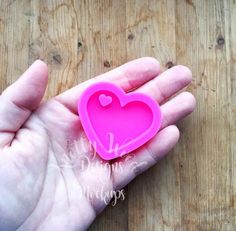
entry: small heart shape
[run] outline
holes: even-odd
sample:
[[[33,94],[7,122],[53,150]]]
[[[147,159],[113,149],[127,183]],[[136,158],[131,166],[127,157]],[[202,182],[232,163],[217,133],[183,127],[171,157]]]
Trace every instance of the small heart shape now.
[[[101,94],[99,97],[100,104],[104,107],[110,105],[112,102],[112,97],[110,96],[104,95],[106,94]]]

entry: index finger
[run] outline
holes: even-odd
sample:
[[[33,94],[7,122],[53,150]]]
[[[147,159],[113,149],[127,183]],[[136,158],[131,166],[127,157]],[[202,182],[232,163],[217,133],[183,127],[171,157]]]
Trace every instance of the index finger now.
[[[126,91],[130,91],[131,90],[139,87],[150,80],[156,77],[160,72],[160,66],[159,62],[155,59],[150,57],[143,57],[145,58],[140,58],[129,62],[110,71],[106,73],[100,75],[92,79],[86,81],[74,87],[55,97],[55,99],[59,101],[73,112],[77,113],[77,103],[80,96],[84,89],[86,89],[90,85],[96,82],[108,81],[113,83],[120,87]]]

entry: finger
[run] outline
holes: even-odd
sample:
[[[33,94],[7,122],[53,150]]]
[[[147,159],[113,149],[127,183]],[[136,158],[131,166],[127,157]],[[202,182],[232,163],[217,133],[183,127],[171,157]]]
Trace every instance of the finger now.
[[[14,134],[24,123],[28,118],[33,110],[38,106],[41,101],[45,91],[47,85],[48,77],[48,72],[46,64],[39,60],[36,60],[29,68],[16,82],[11,85],[1,94],[0,99],[0,116],[1,120],[0,127],[0,145],[4,143],[9,143],[14,136]]]
[[[187,92],[183,92],[178,95],[161,106],[162,117],[162,121],[161,128],[162,129],[172,124],[174,124],[179,120],[185,117],[194,111],[196,105],[196,101],[194,97],[191,93]]]
[[[171,150],[174,145],[178,141],[179,133],[176,127],[172,125],[181,119],[188,115],[194,110],[196,103],[194,96],[188,92],[183,92],[166,103],[161,106],[162,118],[161,131],[150,141],[142,148],[139,149],[132,154],[127,155],[126,159],[121,158],[113,164],[114,174],[114,182],[118,190],[123,187],[131,181],[135,176],[144,171],[150,167],[154,164],[162,157]],[[120,170],[122,171],[117,171],[117,169]]]
[[[138,59],[129,62],[121,66],[87,81],[78,85],[55,97],[59,101],[62,103],[72,111],[77,113],[77,105],[79,97],[84,89],[86,89],[90,85],[96,82],[105,81],[112,82],[126,91],[130,91],[131,90],[139,87],[143,84],[157,76],[160,72],[160,66],[159,62],[155,59],[150,57],[146,57]]]
[[[114,186],[116,190],[121,189],[125,186],[137,176],[155,164],[173,148],[178,141],[179,137],[179,131],[177,127],[173,125],[171,125],[162,130],[152,139],[148,143],[132,153],[124,157],[113,163],[112,170],[113,168],[113,176]]]
[[[159,75],[158,78],[155,78],[137,89],[137,92],[141,92],[149,95],[156,99],[160,104],[173,95],[184,88],[188,85],[189,85],[192,79],[192,74],[189,68],[186,67],[181,65],[179,65],[171,68]]]

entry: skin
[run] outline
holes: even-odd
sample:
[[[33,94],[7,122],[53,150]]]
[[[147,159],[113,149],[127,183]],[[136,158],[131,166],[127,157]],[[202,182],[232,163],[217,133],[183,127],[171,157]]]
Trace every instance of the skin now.
[[[47,85],[48,77],[48,72],[46,64],[38,60],[14,83],[7,88],[0,96],[0,196],[0,230],[8,231],[13,230],[86,230],[95,218],[106,206],[112,196],[108,192],[120,190],[138,175],[152,166],[175,146],[179,138],[179,130],[174,124],[192,112],[195,107],[195,100],[193,95],[182,90],[191,82],[192,76],[191,72],[186,66],[176,66],[161,73],[158,61],[153,58],[145,57],[127,63],[113,70],[85,82],[45,102],[41,102]],[[161,129],[155,137],[146,144],[127,156],[110,162],[101,160],[94,152],[86,138],[77,113],[77,103],[83,90],[91,84],[98,81],[108,81],[118,85],[126,91],[132,90],[150,95],[160,103],[163,116]]]

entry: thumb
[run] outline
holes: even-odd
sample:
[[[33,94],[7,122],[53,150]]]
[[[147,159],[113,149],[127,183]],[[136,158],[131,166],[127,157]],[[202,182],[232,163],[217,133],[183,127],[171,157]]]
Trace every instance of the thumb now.
[[[6,89],[0,96],[0,145],[3,144],[10,143],[15,134],[28,118],[33,110],[37,108],[41,101],[44,95],[47,86],[48,76],[48,71],[47,67],[45,63],[39,60],[38,60],[33,63],[25,73],[15,82]]]

